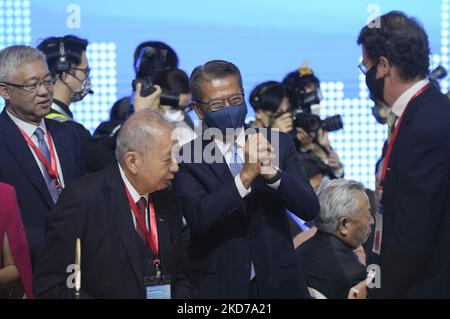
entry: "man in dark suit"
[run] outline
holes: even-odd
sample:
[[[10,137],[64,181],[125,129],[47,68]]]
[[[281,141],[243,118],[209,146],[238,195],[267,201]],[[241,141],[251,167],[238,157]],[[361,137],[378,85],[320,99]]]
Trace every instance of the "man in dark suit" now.
[[[390,136],[380,183],[382,194],[382,214],[376,215],[376,224],[372,263],[378,264],[381,268],[380,287],[369,291],[372,296],[386,298],[450,298],[450,292],[450,203],[450,104],[447,98],[426,80],[429,68],[429,46],[427,34],[417,21],[400,12],[390,12],[374,20],[380,27],[368,25],[362,29],[358,38],[358,44],[362,45],[363,60],[361,66],[362,71],[366,73],[366,82],[371,93],[378,100],[385,101],[391,110],[388,120]]]
[[[318,291],[328,298],[346,299],[351,288],[355,286],[366,278],[365,266],[361,264],[353,250],[361,246],[367,239],[370,233],[373,222],[368,198],[364,191],[363,185],[357,182],[339,179],[330,182],[318,195],[321,208],[319,214],[316,219],[317,233],[298,247],[297,252],[302,265],[308,286]]]
[[[0,180],[15,187],[31,253],[33,264],[44,235],[44,216],[54,205],[59,195],[60,190],[78,178],[84,175],[84,169],[80,161],[79,141],[76,133],[55,121],[44,119],[45,115],[50,111],[54,82],[47,67],[45,57],[39,50],[25,46],[11,46],[0,51],[0,95],[5,101],[6,107],[0,115]]]
[[[118,135],[116,153],[117,163],[78,181],[64,191],[57,205],[48,215],[46,221],[46,236],[44,246],[38,259],[35,273],[34,288],[37,297],[54,298],[69,298],[73,296],[74,290],[68,287],[68,275],[65,268],[74,263],[75,244],[78,237],[81,241],[81,298],[145,298],[148,279],[158,275],[158,271],[162,272],[161,276],[170,275],[175,276],[177,268],[181,262],[182,247],[179,238],[182,221],[177,200],[173,193],[165,189],[170,186],[171,180],[179,169],[171,150],[175,142],[171,140],[172,126],[159,114],[146,109],[133,114],[124,125]],[[187,297],[180,294],[177,278],[173,277],[172,297]]]
[[[301,268],[296,258],[285,209],[289,210],[304,220],[312,220],[319,209],[318,201],[302,169],[292,142],[288,135],[274,131],[266,130],[265,135],[261,131],[244,132],[244,122],[247,109],[245,103],[240,72],[234,64],[224,61],[214,60],[196,68],[191,75],[190,82],[194,109],[208,127],[203,136],[186,145],[180,154],[182,162],[173,186],[181,199],[184,214],[191,232],[190,263],[184,268],[189,278],[197,289],[199,298],[304,298],[308,296]]]

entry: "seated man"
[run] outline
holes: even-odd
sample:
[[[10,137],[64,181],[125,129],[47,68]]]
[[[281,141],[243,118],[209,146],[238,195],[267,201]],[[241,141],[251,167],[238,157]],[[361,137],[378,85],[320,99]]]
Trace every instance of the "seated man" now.
[[[374,222],[370,211],[370,204],[362,184],[350,180],[338,179],[330,182],[318,195],[321,208],[318,216],[315,221],[318,231],[314,236],[297,248],[297,254],[302,263],[305,277],[308,287],[314,288],[328,298],[347,298],[350,289],[366,278],[365,266],[359,262],[357,255],[352,251],[361,246],[367,239],[371,231],[371,226]]]

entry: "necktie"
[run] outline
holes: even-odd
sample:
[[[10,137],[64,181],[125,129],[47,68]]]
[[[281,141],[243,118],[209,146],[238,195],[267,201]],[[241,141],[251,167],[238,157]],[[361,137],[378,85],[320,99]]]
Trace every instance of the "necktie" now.
[[[238,151],[238,147],[237,143],[233,143],[230,148],[232,155],[230,163],[230,170],[234,178],[236,176],[242,171],[243,167],[243,162],[241,157],[239,156]],[[250,280],[252,280],[255,276],[255,271],[253,262],[251,262],[251,269]]]
[[[137,209],[138,207],[139,214],[145,222],[145,216],[147,205],[147,200],[143,197],[141,197],[136,203]],[[147,241],[144,233],[139,226],[138,222],[137,224],[136,222],[136,230],[139,236],[145,245],[147,245]]]
[[[391,136],[395,129],[395,125],[396,121],[398,118],[398,116],[391,111],[388,115],[387,119],[388,131],[388,140],[390,140]]]
[[[47,162],[51,164],[51,160],[50,153],[49,149],[45,141],[44,136],[44,131],[39,127],[35,130],[34,134],[36,137],[38,141],[38,147],[40,151],[47,161]],[[59,196],[59,192],[57,190],[54,182],[50,176],[45,168],[44,167],[43,173],[44,171],[44,178],[51,196],[54,203],[56,203],[57,200]]]
[[[230,170],[233,176],[234,177],[239,174],[242,170],[243,166],[242,158],[238,155],[238,147],[236,143],[233,143],[230,148],[232,156],[231,157],[230,166]]]

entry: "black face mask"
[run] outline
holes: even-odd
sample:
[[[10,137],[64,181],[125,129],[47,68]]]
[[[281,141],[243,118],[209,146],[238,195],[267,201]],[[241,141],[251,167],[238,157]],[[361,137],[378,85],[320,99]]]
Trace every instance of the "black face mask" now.
[[[378,64],[373,65],[368,71],[366,75],[366,84],[371,94],[374,98],[383,102],[385,102],[384,99],[384,76],[380,78],[376,79],[377,66]]]

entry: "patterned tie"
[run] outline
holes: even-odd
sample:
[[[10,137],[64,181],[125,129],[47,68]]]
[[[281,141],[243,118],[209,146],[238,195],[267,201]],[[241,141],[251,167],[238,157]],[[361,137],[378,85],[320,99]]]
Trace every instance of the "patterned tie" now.
[[[240,173],[242,171],[243,167],[243,163],[242,159],[238,154],[238,147],[236,143],[233,143],[230,148],[232,156],[231,157],[230,166],[230,170],[233,176],[234,177]]]
[[[391,136],[395,129],[395,123],[398,118],[398,116],[391,111],[391,113],[390,111],[387,118],[388,132],[388,140],[390,140]]]
[[[147,205],[147,200],[143,197],[141,197],[136,203],[139,213],[139,214],[145,222],[145,216]],[[139,225],[136,221],[136,230],[139,236],[145,245],[147,245],[147,241],[144,233],[139,226]]]
[[[35,130],[34,134],[36,137],[38,141],[38,147],[40,151],[47,161],[47,162],[51,164],[51,160],[50,153],[49,149],[45,141],[44,136],[44,131],[39,127]],[[45,168],[44,167],[43,173],[44,171],[44,178],[51,196],[54,203],[56,203],[57,200],[59,196],[59,192],[57,191],[56,186],[54,182],[50,176]]]
[[[237,143],[233,143],[230,148],[232,155],[230,165],[230,170],[233,176],[234,177],[235,177],[242,171],[243,167],[243,162],[241,157],[239,156],[238,151],[238,147]],[[251,262],[251,269],[250,280],[252,280],[255,276],[255,271],[253,262]]]

